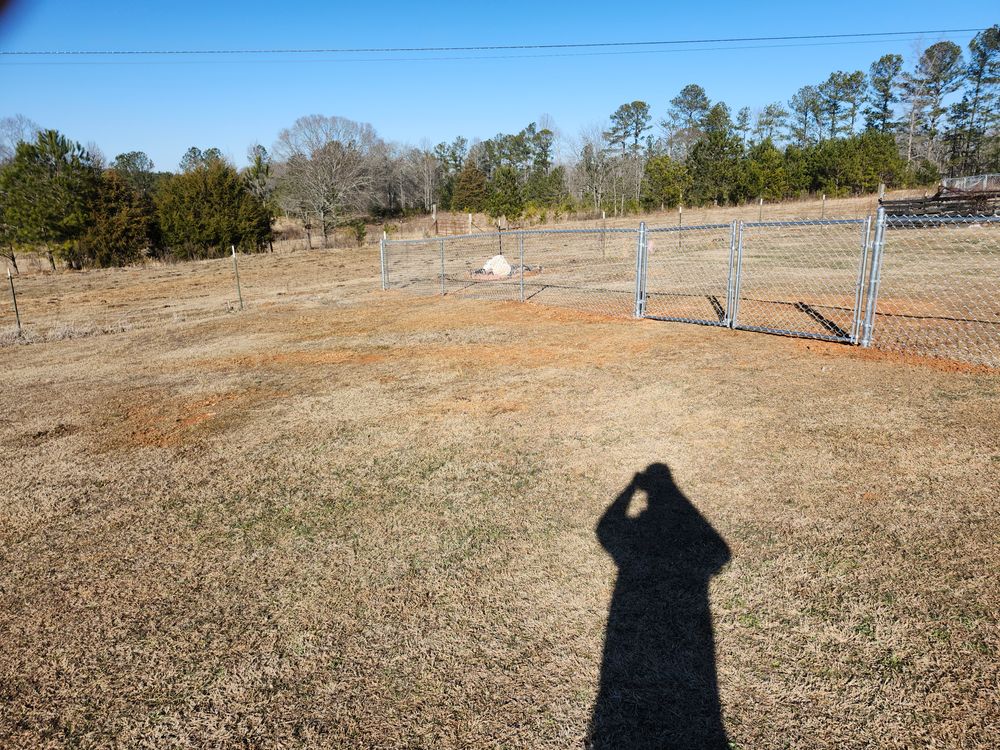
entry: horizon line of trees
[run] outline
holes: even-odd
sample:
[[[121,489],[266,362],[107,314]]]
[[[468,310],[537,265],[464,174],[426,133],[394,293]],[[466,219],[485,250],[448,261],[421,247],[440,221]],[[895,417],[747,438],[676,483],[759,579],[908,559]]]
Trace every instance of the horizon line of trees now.
[[[952,41],[929,45],[906,71],[900,54],[884,54],[865,71],[835,71],[818,84],[801,87],[788,101],[735,112],[692,82],[669,101],[664,116],[655,122],[651,105],[641,99],[620,105],[604,126],[585,129],[577,139],[565,139],[549,119],[480,142],[459,136],[449,143],[418,147],[385,142],[371,125],[334,116],[308,115],[281,131],[270,152],[258,143],[248,149],[248,166],[238,170],[217,148],[189,148],[175,172],[161,172],[141,150],[118,155],[109,165],[95,145],[82,146],[21,116],[0,119],[0,250],[16,268],[15,249],[36,248],[74,268],[128,264],[146,257],[183,259],[219,256],[234,246],[248,253],[270,249],[275,218],[283,214],[301,222],[310,248],[316,235],[324,248],[335,228],[350,227],[361,244],[366,220],[438,210],[485,212],[495,220],[545,219],[548,213],[607,212],[617,215],[678,205],[737,204],[761,198],[771,201],[822,192],[834,196],[876,191],[881,182],[888,187],[931,185],[942,176],[1000,171],[1000,25],[978,32],[964,51]]]

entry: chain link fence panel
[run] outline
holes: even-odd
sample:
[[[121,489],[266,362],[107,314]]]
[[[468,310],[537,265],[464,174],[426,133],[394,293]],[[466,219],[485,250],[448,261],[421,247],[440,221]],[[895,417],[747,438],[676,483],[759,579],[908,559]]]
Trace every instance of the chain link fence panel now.
[[[1000,216],[895,216],[885,218],[880,269],[876,269],[876,299],[874,303],[871,344],[879,348],[1000,367]]]
[[[731,322],[736,328],[852,343],[857,341],[866,261],[869,219],[843,219],[794,222],[750,222],[740,224],[736,260],[736,293]]]
[[[662,320],[728,326],[729,298],[734,247],[735,223],[696,226],[648,228],[646,242],[645,317]]]
[[[632,317],[635,311],[636,268],[638,229],[610,229],[603,230],[526,231],[519,233],[524,242],[524,300],[620,317]]]
[[[633,315],[636,277],[636,244],[639,230],[610,228],[587,230],[529,230],[455,236],[423,240],[385,240],[383,254],[383,285],[386,289],[484,299],[533,302],[625,317]],[[504,262],[491,262],[497,256],[502,256]]]
[[[880,347],[1000,367],[1000,216],[941,217],[937,216],[887,217],[881,210],[876,218],[751,222],[694,226],[515,231],[418,240],[384,241],[383,287],[421,293],[536,302],[624,317],[632,316],[704,324]],[[497,255],[504,257],[499,269],[486,266]]]

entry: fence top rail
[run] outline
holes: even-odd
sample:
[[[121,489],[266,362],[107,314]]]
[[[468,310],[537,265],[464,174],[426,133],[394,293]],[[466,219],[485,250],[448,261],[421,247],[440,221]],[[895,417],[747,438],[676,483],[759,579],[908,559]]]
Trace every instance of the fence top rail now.
[[[898,215],[886,216],[886,223],[891,225],[895,224],[926,223],[930,222],[936,224],[959,223],[1000,223],[1000,215],[976,215],[946,216],[931,214],[922,214],[920,215]]]
[[[779,220],[751,222],[742,222],[744,227],[773,227],[796,226],[848,225],[860,225],[866,222],[868,218],[856,218],[854,219],[825,219],[803,220],[789,220],[785,221]]]
[[[394,239],[390,238],[385,239],[386,244],[413,244],[445,242],[466,239],[494,239],[498,237],[512,237],[528,235],[583,234],[595,235],[606,234],[638,234],[638,227],[633,228],[609,227],[607,228],[551,229],[517,230],[505,230],[501,232],[490,232],[453,235],[446,235],[423,238]]]
[[[731,229],[731,223],[722,223],[718,224],[686,225],[659,227],[647,227],[647,232],[672,232],[696,230],[702,230]]]

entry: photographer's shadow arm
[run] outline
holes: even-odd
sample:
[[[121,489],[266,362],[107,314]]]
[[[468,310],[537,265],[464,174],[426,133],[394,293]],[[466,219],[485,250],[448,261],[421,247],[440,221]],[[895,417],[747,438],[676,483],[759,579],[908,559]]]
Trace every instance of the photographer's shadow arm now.
[[[633,480],[608,507],[596,526],[596,535],[602,546],[617,562],[627,541],[633,521],[627,515],[629,507],[634,497],[637,488],[636,479]]]

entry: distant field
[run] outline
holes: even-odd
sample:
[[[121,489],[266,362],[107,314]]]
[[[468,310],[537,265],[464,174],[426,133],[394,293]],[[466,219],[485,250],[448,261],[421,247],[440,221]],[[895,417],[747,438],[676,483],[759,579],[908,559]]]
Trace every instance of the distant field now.
[[[378,293],[378,251],[368,248],[240,257],[246,311],[237,313],[231,261],[21,277],[22,312],[32,345],[1,346],[0,488],[0,747],[108,747],[567,748],[707,745],[724,739],[738,748],[993,748],[1000,737],[1000,601],[995,574],[1000,542],[1000,378],[975,368],[917,361],[849,347],[712,328],[622,319],[519,303]]]

